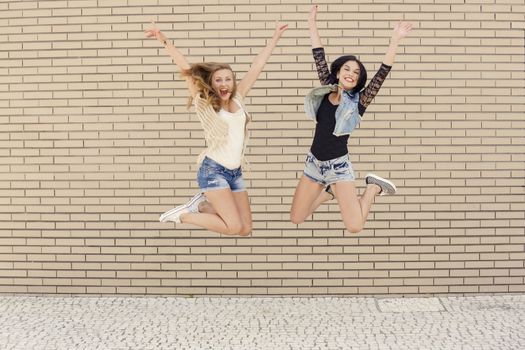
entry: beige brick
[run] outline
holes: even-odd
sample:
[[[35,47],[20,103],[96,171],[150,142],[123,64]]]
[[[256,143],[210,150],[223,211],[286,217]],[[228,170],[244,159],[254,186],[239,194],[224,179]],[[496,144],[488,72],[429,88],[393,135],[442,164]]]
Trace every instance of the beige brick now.
[[[29,288],[33,288],[32,287],[22,286],[4,285],[0,285],[0,292],[3,293],[29,293]]]
[[[26,288],[26,292],[29,293],[48,294],[54,294],[58,293],[58,288],[53,286],[29,286]]]
[[[491,285],[489,286],[481,286],[479,287],[479,291],[482,293],[500,293],[509,292],[509,286]]]
[[[90,294],[96,294],[100,295],[103,294],[116,294],[116,288],[114,287],[102,287],[94,286],[96,287],[88,286],[85,289],[85,293]]]

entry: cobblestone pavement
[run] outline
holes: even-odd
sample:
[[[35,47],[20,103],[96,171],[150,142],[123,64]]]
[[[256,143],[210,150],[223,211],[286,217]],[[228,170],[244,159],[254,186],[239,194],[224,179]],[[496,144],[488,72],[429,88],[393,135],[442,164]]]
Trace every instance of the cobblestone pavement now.
[[[0,296],[0,350],[56,349],[78,350],[105,349],[117,350],[132,349],[142,350],[175,349],[269,349],[273,350],[300,349],[444,349],[525,349],[525,295],[498,295],[492,296],[405,298],[373,298],[369,297],[347,298],[206,298],[126,297],[58,297]]]

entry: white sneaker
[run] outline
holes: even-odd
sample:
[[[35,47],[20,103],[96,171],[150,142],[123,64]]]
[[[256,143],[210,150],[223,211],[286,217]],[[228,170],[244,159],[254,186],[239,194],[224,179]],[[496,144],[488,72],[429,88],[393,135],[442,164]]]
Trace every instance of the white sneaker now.
[[[181,223],[180,218],[181,215],[190,212],[186,204],[185,204],[178,206],[162,214],[159,219],[160,222],[166,222],[171,221],[177,223]]]
[[[395,185],[391,182],[374,174],[370,173],[366,175],[365,180],[366,184],[374,184],[378,185],[381,189],[380,196],[387,195],[391,195],[395,194],[397,190]]]
[[[204,194],[205,193],[199,192],[190,199],[186,204],[191,213],[199,213],[199,204],[207,200],[206,199],[206,198]]]
[[[187,213],[199,213],[198,208],[200,203],[206,200],[206,198],[202,192],[200,192],[194,196],[185,204],[176,207],[162,214],[159,219],[160,222],[165,222],[170,221],[180,223],[180,215]]]

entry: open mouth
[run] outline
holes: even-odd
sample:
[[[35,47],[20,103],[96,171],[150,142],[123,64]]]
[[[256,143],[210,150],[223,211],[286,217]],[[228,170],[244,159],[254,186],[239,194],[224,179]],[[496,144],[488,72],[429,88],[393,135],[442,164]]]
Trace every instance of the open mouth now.
[[[346,78],[344,79],[347,83],[351,84],[355,83],[354,79],[350,78]]]
[[[221,97],[225,97],[231,92],[227,89],[220,89],[219,92]]]

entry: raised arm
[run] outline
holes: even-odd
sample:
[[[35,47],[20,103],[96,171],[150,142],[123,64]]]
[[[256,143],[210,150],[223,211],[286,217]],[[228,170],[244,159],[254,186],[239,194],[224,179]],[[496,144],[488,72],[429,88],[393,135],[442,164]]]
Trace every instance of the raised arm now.
[[[383,63],[389,66],[393,65],[396,54],[397,47],[398,47],[401,40],[408,35],[408,34],[412,29],[412,24],[408,22],[401,21],[396,24],[394,28],[392,36],[390,40],[390,44],[386,54],[383,60]]]
[[[316,18],[318,7],[317,5],[313,5],[310,11],[308,22],[309,29],[310,35],[311,40],[312,52],[318,75],[320,81],[322,85],[327,85],[330,81],[330,73],[328,65],[326,61],[324,49],[322,45],[321,40],[319,36],[317,27],[316,22]]]
[[[313,5],[311,8],[310,13],[308,19],[309,30],[310,34],[312,49],[318,48],[322,48],[323,47],[318,31],[316,23],[316,19],[318,7],[318,5]]]
[[[381,87],[392,67],[396,53],[396,50],[401,40],[408,35],[412,28],[411,22],[400,22],[395,25],[388,50],[379,69],[364,90],[360,94],[359,114],[363,115],[366,109],[374,99]]]
[[[288,24],[284,24],[278,23],[272,38],[270,40],[266,46],[256,57],[252,63],[251,67],[240,82],[237,87],[237,92],[243,97],[245,97],[253,85],[256,81],[267,62],[273,50],[284,32],[288,28]]]
[[[166,49],[168,53],[171,57],[173,61],[178,67],[182,71],[190,69],[190,65],[184,56],[174,45],[171,41],[167,39],[165,35],[156,27],[154,22],[152,21],[153,28],[144,31],[147,38],[156,38]],[[192,97],[194,97],[197,92],[191,77],[187,76],[185,78],[188,84],[188,88]]]

